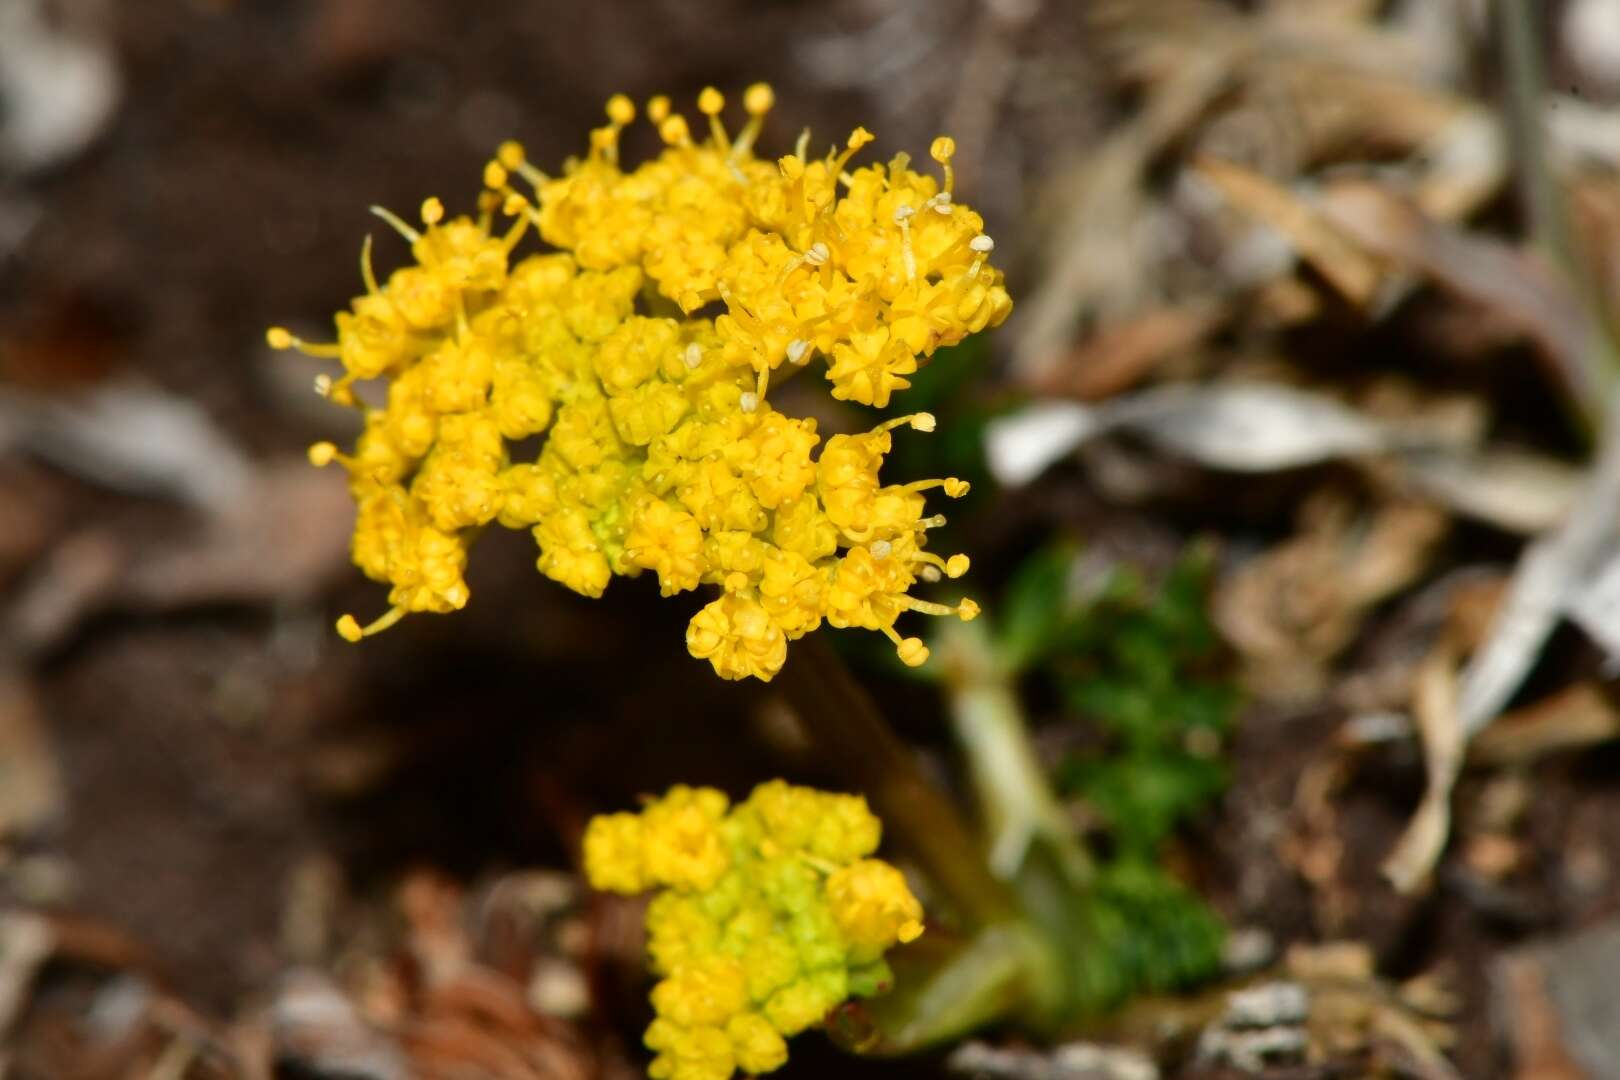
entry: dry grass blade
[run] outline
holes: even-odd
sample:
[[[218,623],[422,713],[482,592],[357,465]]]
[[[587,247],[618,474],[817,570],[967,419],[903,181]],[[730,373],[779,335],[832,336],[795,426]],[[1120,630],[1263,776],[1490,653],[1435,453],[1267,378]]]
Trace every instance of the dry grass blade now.
[[[1403,836],[1381,866],[1384,875],[1400,893],[1411,894],[1426,887],[1449,836],[1451,793],[1461,769],[1466,742],[1458,708],[1457,649],[1449,634],[1443,637],[1420,667],[1414,684],[1413,709],[1423,747],[1427,779],[1425,793]]]
[[[1284,186],[1246,167],[1205,155],[1195,163],[1196,172],[1215,187],[1233,206],[1285,235],[1300,257],[1309,263],[1347,300],[1363,310],[1371,305],[1383,276],[1378,265],[1342,232],[1309,203]]]

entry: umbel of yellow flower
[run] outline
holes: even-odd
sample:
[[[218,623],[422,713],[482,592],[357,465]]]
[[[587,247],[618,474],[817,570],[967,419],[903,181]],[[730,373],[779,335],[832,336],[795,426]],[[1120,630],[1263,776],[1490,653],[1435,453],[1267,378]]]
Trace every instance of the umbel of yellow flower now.
[[[912,941],[922,933],[922,909],[898,869],[872,856],[882,829],[863,799],[770,781],[733,809],[719,790],[678,786],[640,812],[595,817],[584,839],[585,873],[594,887],[628,895],[658,889],[646,916],[651,967],[660,978],[651,995],[656,1015],[644,1038],[656,1055],[649,1071],[654,1080],[725,1080],[736,1070],[758,1075],[779,1068],[787,1059],[786,1039],[819,1022],[850,996],[868,996],[887,986],[892,977],[882,955],[896,943]]]
[[[352,641],[390,626],[407,612],[452,612],[470,599],[463,573],[470,541],[490,523],[533,531],[541,573],[586,596],[599,596],[612,577],[654,573],[665,596],[710,584],[721,592],[691,619],[686,644],[725,678],[771,678],[784,664],[787,643],[826,623],[882,631],[913,666],[928,657],[920,638],[901,637],[894,624],[907,611],[971,618],[979,609],[967,599],[952,607],[911,597],[915,583],[962,575],[969,560],[925,551],[926,532],[944,519],[925,512],[923,492],[936,487],[957,498],[968,486],[955,478],[894,486],[878,478],[894,429],[933,430],[933,416],[915,413],[861,434],[822,439],[813,420],[782,415],[765,399],[770,382],[822,358],[834,397],[881,407],[934,350],[1004,320],[1011,306],[979,215],[953,200],[952,140],[932,144],[944,181],[912,170],[907,155],[856,169],[850,159],[873,138],[862,128],[822,159],[798,150],[771,163],[752,152],[773,95],[761,84],[744,94],[748,122],[733,139],[721,123],[722,95],[710,88],[698,99],[709,133],[699,142],[663,97],[646,109],[666,147],[628,173],[619,165],[618,136],[636,114],[628,98],[614,97],[585,157],[548,177],[509,142],[485,167],[476,216],[448,218],[438,198],[423,203],[420,229],[377,210],[410,244],[414,262],[378,282],[366,243],[360,265],[367,292],[336,316],[337,342],[311,345],[276,327],[269,343],[339,361],[343,375],[318,379],[321,394],[363,413],[363,430],[352,452],[317,443],[311,461],[343,465],[359,510],[351,550],[360,569],[389,586],[390,611],[366,626],[345,615],[337,630]],[[518,258],[514,249],[532,226],[552,251]],[[515,459],[513,443],[545,434],[534,460]],[[368,405],[354,384],[375,379],[383,391]]]

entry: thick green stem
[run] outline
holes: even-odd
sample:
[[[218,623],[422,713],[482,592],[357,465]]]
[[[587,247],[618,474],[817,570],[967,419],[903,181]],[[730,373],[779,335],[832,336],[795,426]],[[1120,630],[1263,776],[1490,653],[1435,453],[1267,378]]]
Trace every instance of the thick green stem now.
[[[1019,919],[1019,907],[1009,890],[986,870],[982,849],[953,807],[923,776],[913,755],[898,740],[864,690],[852,679],[842,661],[813,635],[796,643],[778,680],[817,748],[866,795],[890,831],[973,928]]]
[[[891,992],[862,1005],[864,1023],[833,1031],[834,1037],[852,1049],[875,1055],[902,1055],[954,1040],[986,1025],[1015,1016],[1030,1020],[1030,1003],[1038,1000],[1031,983],[1052,963],[1051,949],[1038,932],[1018,922],[988,926],[969,940],[930,943],[928,938],[891,956],[897,985]]]

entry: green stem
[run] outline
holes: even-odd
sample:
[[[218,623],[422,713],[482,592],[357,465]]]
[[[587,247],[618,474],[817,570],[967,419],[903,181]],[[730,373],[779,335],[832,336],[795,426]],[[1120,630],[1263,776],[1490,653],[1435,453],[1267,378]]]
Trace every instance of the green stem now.
[[[895,736],[864,689],[850,676],[843,662],[813,634],[795,643],[778,681],[818,749],[867,796],[879,816],[969,925],[977,928],[1020,919],[1019,906],[1010,891],[986,870],[982,849],[956,811],[923,776],[913,755]]]
[[[1005,923],[986,927],[969,940],[928,944],[929,936],[891,956],[896,985],[892,991],[861,1005],[862,1022],[844,1030],[834,1027],[831,1033],[842,1043],[862,1053],[881,1056],[905,1054],[952,1041],[986,1025],[1012,1017],[1029,1020],[1031,1001],[1038,1000],[1030,984],[1051,962],[1051,950],[1038,932],[1020,923]]]
[[[1074,837],[1074,829],[1052,789],[1034,746],[1011,678],[996,659],[988,634],[979,623],[948,623],[938,643],[956,735],[967,760],[990,841],[990,870],[1005,881],[1015,878],[1034,843],[1041,842],[1050,848],[1069,887],[1082,891],[1092,879],[1091,861]]]

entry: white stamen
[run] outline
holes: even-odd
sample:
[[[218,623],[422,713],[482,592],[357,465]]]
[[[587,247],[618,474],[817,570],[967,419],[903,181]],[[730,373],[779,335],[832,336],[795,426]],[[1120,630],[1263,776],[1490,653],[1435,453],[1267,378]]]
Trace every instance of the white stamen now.
[[[686,348],[684,356],[684,363],[688,369],[695,369],[701,365],[703,357],[703,353],[701,347],[695,342],[691,342]]]
[[[920,570],[919,575],[925,582],[936,583],[942,579],[942,575],[938,568],[931,565],[925,565]]]
[[[786,346],[786,357],[789,362],[799,365],[807,363],[809,358],[809,343],[801,339],[795,339]]]
[[[938,528],[943,527],[946,523],[946,518],[944,514],[940,514],[919,520],[919,525],[924,529]]]
[[[993,250],[995,245],[993,239],[987,234],[981,234],[976,236],[970,241],[969,246],[974,252],[987,253]]]
[[[892,546],[890,542],[885,540],[880,540],[873,542],[870,546],[870,551],[874,559],[882,560],[888,558],[892,551]]]
[[[744,391],[739,398],[739,407],[742,412],[746,414],[752,414],[757,410],[759,403],[759,396],[755,392],[749,391]]]
[[[941,192],[929,200],[935,212],[939,214],[949,216],[952,212],[952,196],[950,192]]]
[[[323,398],[329,397],[333,386],[333,381],[330,375],[325,373],[320,373],[314,376],[314,390],[317,395]]]
[[[830,251],[824,242],[817,241],[804,253],[804,261],[813,266],[820,266],[826,263],[830,256]]]
[[[893,219],[896,224],[902,224],[911,218],[915,214],[915,209],[909,205],[901,205],[894,210],[893,215]]]

